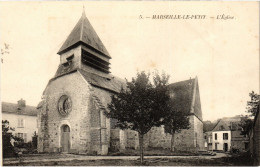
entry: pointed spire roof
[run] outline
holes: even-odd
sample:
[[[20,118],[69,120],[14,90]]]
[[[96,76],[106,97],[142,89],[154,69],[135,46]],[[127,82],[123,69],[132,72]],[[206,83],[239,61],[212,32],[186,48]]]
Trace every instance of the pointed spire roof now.
[[[85,14],[85,10],[83,8],[83,12],[82,15],[80,19],[70,34],[67,38],[58,52],[58,54],[61,54],[72,48],[78,46],[76,45],[82,44],[89,48],[98,52],[107,57],[111,58],[108,52],[100,39],[92,26],[87,18]]]

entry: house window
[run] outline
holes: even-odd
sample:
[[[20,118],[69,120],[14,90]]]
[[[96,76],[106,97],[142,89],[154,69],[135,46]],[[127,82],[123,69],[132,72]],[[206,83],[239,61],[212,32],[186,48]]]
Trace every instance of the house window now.
[[[218,144],[216,142],[215,145],[215,150],[218,150],[218,147],[217,149]]]
[[[18,118],[18,126],[19,128],[23,128],[24,126],[24,120],[22,118]]]
[[[228,140],[228,133],[223,133],[223,140]]]
[[[15,136],[23,139],[26,144],[27,141],[27,133],[16,133]]]
[[[24,133],[23,136],[24,141],[26,144],[27,140],[27,133]]]
[[[215,140],[217,140],[217,133],[215,133]]]

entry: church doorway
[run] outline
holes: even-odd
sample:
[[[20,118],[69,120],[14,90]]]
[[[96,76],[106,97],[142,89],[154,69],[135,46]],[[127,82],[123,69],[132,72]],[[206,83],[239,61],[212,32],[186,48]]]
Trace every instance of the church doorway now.
[[[68,125],[63,125],[61,128],[61,138],[60,143],[61,141],[61,148],[62,146],[61,151],[64,152],[69,152],[70,148],[70,129]]]

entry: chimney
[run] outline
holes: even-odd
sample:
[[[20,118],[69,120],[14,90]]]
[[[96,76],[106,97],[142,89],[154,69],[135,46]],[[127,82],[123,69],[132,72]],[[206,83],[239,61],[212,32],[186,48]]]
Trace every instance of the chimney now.
[[[26,106],[26,101],[21,98],[18,102],[18,108],[21,108]]]

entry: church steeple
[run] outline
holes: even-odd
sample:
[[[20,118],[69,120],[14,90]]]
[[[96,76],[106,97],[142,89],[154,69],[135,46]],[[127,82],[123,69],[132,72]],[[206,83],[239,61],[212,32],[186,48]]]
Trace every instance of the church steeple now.
[[[63,64],[66,59],[73,54],[77,60],[76,64],[78,64],[78,68],[82,68],[86,67],[86,69],[90,69],[93,73],[93,70],[97,70],[101,72],[108,73],[109,73],[109,59],[112,59],[111,58],[108,52],[100,39],[92,26],[86,16],[85,11],[83,6],[83,10],[82,15],[78,22],[69,35],[58,52],[59,55],[61,55],[61,64]],[[81,51],[74,51],[75,49],[79,49]],[[73,53],[73,52],[77,52],[78,53]]]
[[[83,43],[83,44],[88,46],[95,50],[100,52],[106,56],[110,57],[109,53],[108,52],[100,39],[92,26],[87,18],[84,10],[83,9],[82,15],[80,19],[62,46],[58,52],[58,54],[62,54],[75,45],[79,43]]]

